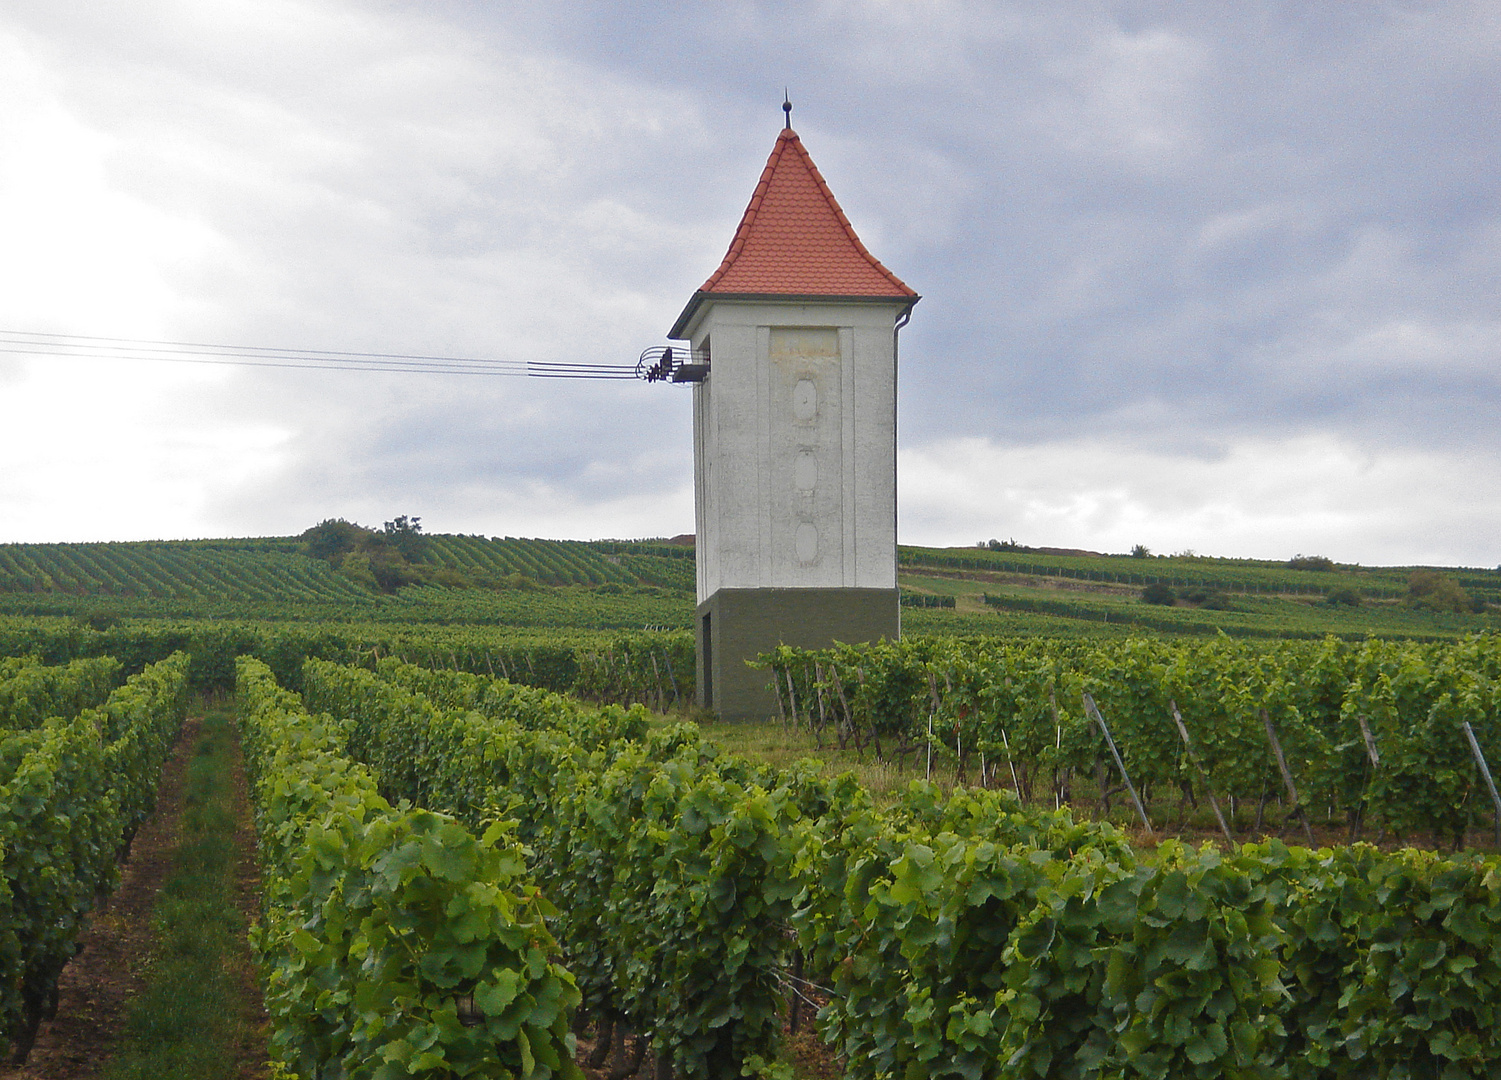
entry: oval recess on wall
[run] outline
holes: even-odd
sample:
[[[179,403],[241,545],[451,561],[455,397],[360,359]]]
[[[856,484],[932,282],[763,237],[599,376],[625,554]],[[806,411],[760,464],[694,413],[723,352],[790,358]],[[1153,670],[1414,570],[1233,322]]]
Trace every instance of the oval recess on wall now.
[[[813,381],[808,379],[802,379],[795,384],[792,397],[794,419],[805,422],[813,420],[817,411],[817,390]]]
[[[795,486],[802,491],[812,491],[816,484],[818,471],[816,459],[812,452],[804,451],[798,454],[794,463],[794,476]]]
[[[805,565],[813,563],[817,559],[818,539],[818,533],[814,524],[810,522],[802,522],[798,527],[795,534],[795,541],[796,555],[799,562]]]

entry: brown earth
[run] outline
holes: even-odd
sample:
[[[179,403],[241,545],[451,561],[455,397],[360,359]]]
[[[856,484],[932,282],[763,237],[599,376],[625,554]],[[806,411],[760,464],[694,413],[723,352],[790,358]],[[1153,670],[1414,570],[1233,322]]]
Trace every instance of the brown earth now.
[[[59,1006],[54,1020],[42,1025],[26,1065],[17,1067],[0,1064],[0,1080],[92,1080],[100,1075],[120,1036],[131,999],[144,988],[146,972],[156,944],[152,918],[157,893],[171,870],[171,856],[179,838],[185,773],[201,726],[201,715],[187,719],[174,751],[164,767],[155,814],[143,824],[133,842],[129,862],[122,867],[120,885],[103,908],[93,914],[80,940],[81,952],[65,967],[60,980]],[[246,1038],[232,1050],[240,1062],[239,1080],[262,1080],[268,1075],[264,1013],[248,953],[239,965],[246,994],[244,1003]],[[237,814],[240,824],[236,839],[241,855],[235,901],[248,918],[254,916],[257,873],[243,770],[236,751],[235,767]]]

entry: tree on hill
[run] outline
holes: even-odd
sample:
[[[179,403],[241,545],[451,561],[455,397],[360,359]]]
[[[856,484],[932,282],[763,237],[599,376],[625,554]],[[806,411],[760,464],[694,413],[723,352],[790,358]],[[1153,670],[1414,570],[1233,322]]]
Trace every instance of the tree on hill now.
[[[298,538],[305,542],[307,552],[311,557],[336,562],[338,557],[361,548],[374,534],[373,530],[339,518],[325,520],[306,530]]]
[[[406,585],[434,582],[440,584],[470,584],[466,581],[450,581],[450,574],[432,573],[417,566],[425,553],[427,537],[422,534],[420,518],[402,515],[385,523],[380,531],[340,519],[328,519],[300,534],[308,555],[328,562],[345,576],[362,585],[390,593]]]
[[[384,522],[381,535],[387,545],[395,549],[409,562],[420,562],[425,552],[427,538],[423,535],[419,517],[409,517],[401,514],[393,521]]]

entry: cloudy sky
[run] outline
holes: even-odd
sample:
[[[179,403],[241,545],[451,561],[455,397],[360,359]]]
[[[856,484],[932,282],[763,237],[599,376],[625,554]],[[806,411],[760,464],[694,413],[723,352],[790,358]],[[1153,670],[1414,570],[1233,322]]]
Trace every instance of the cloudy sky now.
[[[868,247],[924,296],[901,340],[900,537],[905,543],[966,544],[993,537],[1031,544],[1276,558],[1315,552],[1348,562],[1496,565],[1501,558],[1501,7],[1494,3],[992,2],[669,3],[290,0],[8,0],[0,10],[0,330],[523,360],[627,362],[662,338],[691,293],[718,264],[780,127],[782,87],[792,90],[795,126]],[[582,538],[692,531],[689,393],[663,385],[244,368],[0,355],[0,542],[286,534],[333,515],[374,524],[406,512],[434,531]]]

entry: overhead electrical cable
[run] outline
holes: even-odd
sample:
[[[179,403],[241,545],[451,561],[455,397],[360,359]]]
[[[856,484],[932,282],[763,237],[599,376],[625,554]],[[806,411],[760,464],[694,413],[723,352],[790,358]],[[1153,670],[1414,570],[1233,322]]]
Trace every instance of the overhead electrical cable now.
[[[0,330],[0,354],[49,356],[94,359],[133,360],[284,368],[434,374],[530,376],[543,378],[636,379],[636,365],[484,359],[480,358],[335,350],[249,346]]]

